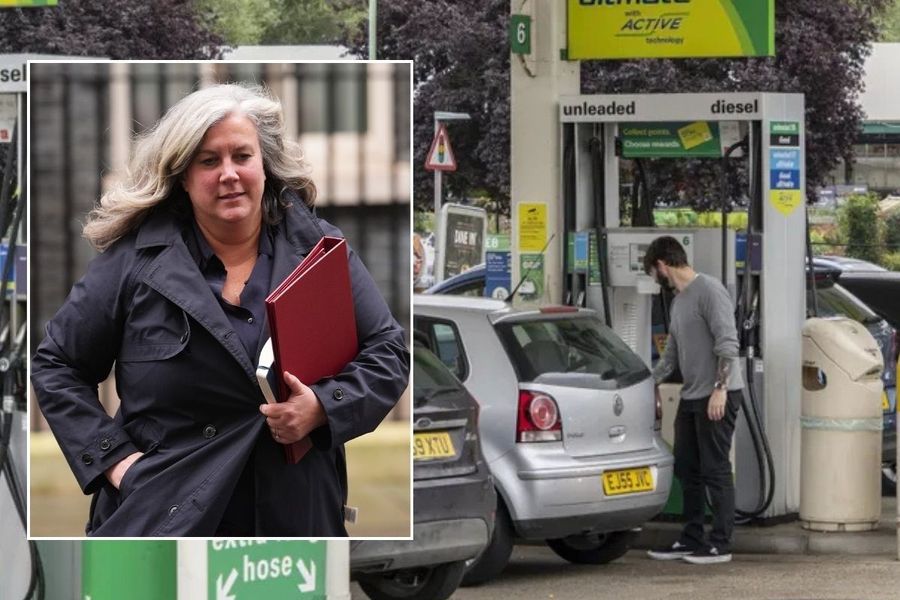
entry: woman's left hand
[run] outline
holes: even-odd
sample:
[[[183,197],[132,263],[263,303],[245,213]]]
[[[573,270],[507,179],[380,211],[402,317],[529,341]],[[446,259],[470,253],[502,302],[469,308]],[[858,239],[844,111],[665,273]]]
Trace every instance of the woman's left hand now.
[[[273,404],[264,404],[260,406],[261,413],[266,416],[266,420],[275,441],[284,444],[289,444],[298,441],[306,436],[313,430],[327,422],[327,417],[322,406],[312,389],[305,385],[295,376],[286,371],[283,376],[291,394],[286,401]]]

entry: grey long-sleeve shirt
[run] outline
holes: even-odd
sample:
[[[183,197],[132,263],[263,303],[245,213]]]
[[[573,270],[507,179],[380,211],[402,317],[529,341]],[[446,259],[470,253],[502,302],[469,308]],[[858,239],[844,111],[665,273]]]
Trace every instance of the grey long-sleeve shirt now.
[[[728,390],[740,390],[743,386],[743,379],[740,367],[738,339],[734,319],[734,307],[728,292],[717,279],[701,273],[683,290],[677,294],[672,304],[669,334],[665,350],[653,371],[657,384],[670,375],[676,368],[680,368],[684,383],[680,397],[686,400],[703,399],[711,395],[716,378],[718,358],[723,357],[733,360],[728,385]]]

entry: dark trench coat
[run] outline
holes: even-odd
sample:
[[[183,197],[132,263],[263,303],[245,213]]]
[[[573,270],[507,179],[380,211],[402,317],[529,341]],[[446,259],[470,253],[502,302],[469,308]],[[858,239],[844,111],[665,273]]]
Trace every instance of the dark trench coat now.
[[[248,457],[255,459],[256,531],[261,536],[343,536],[347,485],[343,443],[374,429],[397,401],[408,382],[409,354],[400,325],[395,321],[369,273],[351,249],[350,266],[360,353],[337,377],[309,383],[323,406],[329,422],[312,433],[314,447],[297,465],[286,464],[282,446],[274,441],[258,408],[265,400],[255,378],[255,367],[198,268],[182,237],[184,223],[160,208],[134,233],[120,240],[93,261],[51,322],[32,362],[32,381],[42,410],[83,492],[94,495],[86,531],[91,536],[213,536]],[[339,231],[296,202],[275,234],[271,290],[289,274],[323,234],[341,236]],[[98,401],[97,384],[106,378],[114,364],[121,409],[111,419]],[[146,453],[126,471],[118,491],[109,483],[103,472],[134,451]]]

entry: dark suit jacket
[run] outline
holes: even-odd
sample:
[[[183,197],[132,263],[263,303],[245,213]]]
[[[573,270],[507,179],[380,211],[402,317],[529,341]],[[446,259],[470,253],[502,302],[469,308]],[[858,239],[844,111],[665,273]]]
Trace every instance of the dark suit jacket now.
[[[262,536],[346,536],[343,511],[347,490],[343,443],[374,429],[395,404],[408,382],[409,354],[400,325],[395,321],[369,273],[351,249],[349,258],[360,351],[356,359],[334,378],[308,383],[327,413],[328,424],[313,432],[314,448],[296,465],[286,464],[282,446],[274,442],[257,407],[265,401],[255,378],[255,367],[190,254],[182,238],[185,222],[159,207],[135,233],[120,240],[93,261],[51,322],[32,362],[32,381],[42,410],[83,492],[94,495],[87,534],[99,536],[213,536],[248,456],[255,457],[256,533]],[[323,234],[341,236],[339,231],[296,201],[275,235],[271,290],[287,276]],[[121,408],[111,419],[98,401],[97,385],[107,377],[114,363]],[[135,450],[145,453],[126,473],[118,491],[109,483],[103,472]]]

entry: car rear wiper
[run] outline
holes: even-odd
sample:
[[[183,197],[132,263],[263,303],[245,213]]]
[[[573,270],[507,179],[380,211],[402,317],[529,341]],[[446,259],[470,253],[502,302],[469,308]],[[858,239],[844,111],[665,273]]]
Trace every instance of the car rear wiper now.
[[[441,395],[449,393],[460,393],[460,388],[453,386],[445,386],[430,389],[416,400],[414,404],[415,407],[420,407]]]

